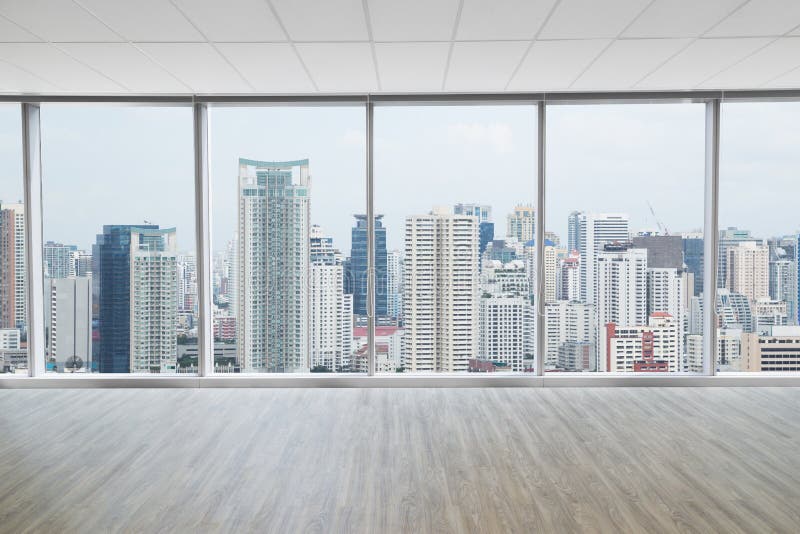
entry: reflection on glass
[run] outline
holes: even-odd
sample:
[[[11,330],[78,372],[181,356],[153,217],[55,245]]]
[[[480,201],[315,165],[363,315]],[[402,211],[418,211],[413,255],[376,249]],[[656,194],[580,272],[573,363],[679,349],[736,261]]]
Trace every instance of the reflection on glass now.
[[[798,222],[791,217],[795,210],[792,193],[797,187],[797,170],[800,165],[800,128],[797,121],[800,116],[800,104],[787,102],[724,104],[722,109],[720,166],[720,234],[717,270],[718,283],[716,307],[719,315],[717,365],[718,371],[771,372],[800,371],[800,328],[798,324]]]
[[[535,108],[528,106],[433,106],[429,107],[378,107],[375,112],[375,171],[376,241],[376,372],[521,372],[534,370],[535,237]]]
[[[545,277],[547,290],[545,370],[551,372],[702,372],[702,246],[704,163],[703,153],[704,111],[703,105],[642,105],[552,106],[548,108],[547,230],[549,235],[567,235],[563,246],[547,241],[545,248]]]
[[[21,147],[21,118],[19,105],[0,104],[0,373],[11,373],[26,374],[28,369],[27,354],[27,306],[26,293],[27,289],[25,251],[25,227],[23,197]]]
[[[194,221],[191,109],[187,108],[42,105],[42,133],[46,356],[47,371],[63,373],[197,373],[197,290]]]

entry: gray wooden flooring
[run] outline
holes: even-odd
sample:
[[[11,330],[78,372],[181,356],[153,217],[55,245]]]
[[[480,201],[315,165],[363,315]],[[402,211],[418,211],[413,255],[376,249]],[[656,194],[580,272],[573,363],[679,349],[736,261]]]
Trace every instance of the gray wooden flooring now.
[[[396,389],[0,390],[0,532],[564,532],[800,532],[800,389],[721,388],[539,389]]]

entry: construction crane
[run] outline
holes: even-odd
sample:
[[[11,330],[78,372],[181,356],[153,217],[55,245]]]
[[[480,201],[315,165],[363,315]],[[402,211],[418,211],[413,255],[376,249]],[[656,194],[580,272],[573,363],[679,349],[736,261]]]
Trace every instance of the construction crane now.
[[[665,225],[664,226],[657,216],[652,205],[648,199],[647,203],[648,207],[655,220],[660,232],[664,235],[669,235],[669,232]]]

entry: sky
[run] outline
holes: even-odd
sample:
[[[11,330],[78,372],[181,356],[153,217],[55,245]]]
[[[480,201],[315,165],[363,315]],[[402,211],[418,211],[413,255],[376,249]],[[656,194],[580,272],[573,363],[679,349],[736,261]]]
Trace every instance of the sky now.
[[[194,247],[191,108],[95,105],[42,104],[42,150],[45,239],[89,248],[104,224],[139,224],[146,221],[177,229],[179,247],[186,252]],[[637,105],[569,105],[548,107],[547,186],[547,227],[566,241],[567,215],[574,210],[629,213],[632,230],[655,229],[660,221],[671,233],[700,230],[703,224],[704,106],[699,104],[641,104]],[[375,112],[375,211],[384,215],[389,248],[403,248],[404,216],[428,212],[434,206],[466,202],[491,204],[498,238],[505,233],[506,214],[517,204],[534,203],[536,162],[535,109],[529,106],[379,106]],[[365,117],[362,107],[213,107],[210,112],[210,166],[212,193],[212,248],[220,252],[236,230],[237,158],[269,160],[309,159],[312,179],[311,220],[333,237],[335,246],[349,255],[352,214],[365,212]],[[747,228],[760,238],[799,231],[800,224],[793,215],[800,167],[800,103],[740,103],[723,105],[721,144],[720,225]],[[6,202],[22,198],[19,106],[0,104],[0,199]]]

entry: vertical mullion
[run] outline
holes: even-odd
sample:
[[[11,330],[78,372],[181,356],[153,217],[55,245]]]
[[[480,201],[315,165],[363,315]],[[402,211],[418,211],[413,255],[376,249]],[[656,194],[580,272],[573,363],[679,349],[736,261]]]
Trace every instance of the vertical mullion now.
[[[40,122],[40,108],[38,103],[21,103],[22,121],[24,204],[26,278],[27,328],[27,340],[29,375],[33,377],[42,376],[46,373],[45,360],[44,289],[42,202],[41,135]]]
[[[705,174],[704,213],[705,217],[704,228],[704,273],[703,314],[704,344],[703,374],[713,376],[716,372],[717,346],[717,317],[716,308],[718,248],[719,239],[718,224],[719,178],[720,117],[721,105],[720,98],[706,102],[705,139]]]
[[[535,341],[536,356],[535,361],[535,376],[542,376],[544,372],[544,363],[546,346],[545,327],[545,267],[544,254],[545,214],[546,128],[546,106],[544,101],[539,101],[536,108],[537,116],[537,200],[535,215],[535,255],[536,277],[537,283],[535,299],[536,312],[535,317],[536,334]]]
[[[373,376],[375,372],[375,246],[373,172],[373,126],[374,106],[368,95],[366,105],[366,188],[367,220],[367,331],[368,375]]]
[[[206,103],[193,103],[193,135],[195,187],[195,218],[198,307],[199,320],[198,329],[198,376],[211,376],[214,370],[214,343],[212,309],[210,211],[211,207],[208,162],[208,109]]]

